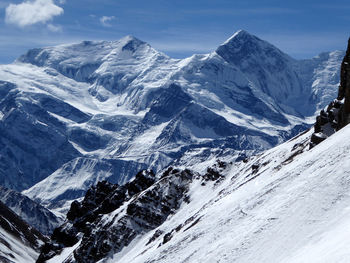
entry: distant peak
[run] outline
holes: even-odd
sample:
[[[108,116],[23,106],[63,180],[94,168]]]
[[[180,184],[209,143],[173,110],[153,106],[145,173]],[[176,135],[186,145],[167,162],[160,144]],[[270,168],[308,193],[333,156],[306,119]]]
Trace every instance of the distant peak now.
[[[135,37],[131,35],[128,35],[124,37],[120,40],[120,42],[123,46],[123,50],[128,50],[133,52],[134,51],[139,47],[142,45],[148,44],[146,42],[142,41]]]
[[[128,35],[126,36],[121,39],[120,40],[121,43],[126,43],[124,44],[133,43],[140,45],[141,44],[145,44],[147,43],[131,35]]]
[[[134,41],[139,42],[143,42],[144,44],[144,42],[132,35],[128,35],[126,36],[120,39],[122,40],[119,41],[127,42]]]
[[[222,44],[226,44],[231,42],[231,41],[239,39],[243,39],[253,37],[253,36],[246,31],[244,30],[239,30],[235,33],[228,39]]]
[[[258,38],[248,33],[247,31],[243,30],[239,30],[217,48],[216,53],[218,54],[225,59],[229,61],[230,61],[235,57],[239,57],[247,55],[255,52],[260,49],[260,45],[262,41]]]
[[[277,48],[271,44],[251,34],[244,30],[239,30],[228,39],[221,45],[216,49],[216,53],[227,61],[231,63],[239,63],[248,57],[259,57],[267,55],[273,57],[282,56],[286,58],[286,55]]]
[[[240,30],[235,33],[221,45],[227,45],[234,42],[240,42],[240,43],[253,40],[253,39],[258,40],[258,38],[244,30]]]

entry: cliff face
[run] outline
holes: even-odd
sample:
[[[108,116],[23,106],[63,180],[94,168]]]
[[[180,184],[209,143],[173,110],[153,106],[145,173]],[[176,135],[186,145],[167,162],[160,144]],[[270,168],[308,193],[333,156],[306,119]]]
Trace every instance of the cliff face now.
[[[341,79],[338,96],[338,100],[343,100],[344,98],[344,104],[343,108],[341,112],[341,119],[338,127],[339,129],[350,123],[350,37],[348,41],[348,46],[345,57],[344,58],[342,62],[341,69]]]
[[[190,189],[194,184],[202,188],[211,183],[218,185],[224,180],[223,172],[230,164],[218,160],[213,166],[207,168],[206,173],[200,174],[187,169],[182,170],[170,167],[161,174],[156,175],[150,170],[143,170],[138,173],[133,180],[122,186],[103,181],[90,188],[81,202],[74,201],[67,215],[67,220],[59,227],[54,230],[50,241],[43,246],[37,263],[43,263],[56,256],[66,255],[65,263],[93,263],[108,258],[112,255],[121,251],[139,238],[156,229],[178,212],[181,208],[191,204]],[[170,241],[174,235],[182,229],[186,229],[195,224],[197,217],[189,217],[185,223],[179,224],[170,231],[157,230],[148,241],[148,245],[161,238],[160,246]],[[62,262],[55,259],[51,262]],[[69,255],[64,254],[70,249]]]
[[[316,122],[314,126],[314,132],[311,138],[311,142],[310,146],[312,147],[317,144],[324,140],[331,135],[345,126],[350,123],[350,39],[349,37],[347,50],[342,62],[341,66],[340,77],[340,84],[337,99],[333,100],[328,106],[326,110],[321,110],[320,115],[316,117]]]

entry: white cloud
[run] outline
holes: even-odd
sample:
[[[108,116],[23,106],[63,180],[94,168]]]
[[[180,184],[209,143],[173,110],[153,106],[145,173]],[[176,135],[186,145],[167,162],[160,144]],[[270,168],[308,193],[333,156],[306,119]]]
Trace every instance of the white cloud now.
[[[50,31],[55,32],[62,32],[62,27],[58,25],[48,24],[47,27]]]
[[[51,20],[55,16],[61,15],[64,12],[62,8],[54,4],[53,0],[33,0],[31,1],[26,1],[20,4],[11,4],[6,8],[5,23],[12,24],[21,27],[29,26],[34,24],[41,23],[45,23]]]
[[[113,16],[104,16],[100,18],[100,21],[103,26],[107,27],[111,27],[111,26],[110,22],[116,18]]]

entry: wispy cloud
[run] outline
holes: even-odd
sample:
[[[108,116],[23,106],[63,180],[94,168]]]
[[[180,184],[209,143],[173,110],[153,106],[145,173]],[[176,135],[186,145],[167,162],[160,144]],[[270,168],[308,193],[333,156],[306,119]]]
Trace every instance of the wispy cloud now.
[[[112,25],[109,23],[115,19],[115,17],[113,16],[103,16],[100,18],[100,22],[103,26],[107,27],[111,27]]]
[[[48,24],[47,26],[48,30],[52,31],[53,32],[62,32],[62,27],[59,25]]]
[[[53,19],[53,17],[63,14],[64,10],[60,7],[54,4],[53,0],[36,0],[32,1],[26,1],[22,3],[18,4],[11,4],[6,8],[5,21],[8,24],[12,24],[20,27],[24,27],[32,25],[39,23],[44,23],[44,24]]]

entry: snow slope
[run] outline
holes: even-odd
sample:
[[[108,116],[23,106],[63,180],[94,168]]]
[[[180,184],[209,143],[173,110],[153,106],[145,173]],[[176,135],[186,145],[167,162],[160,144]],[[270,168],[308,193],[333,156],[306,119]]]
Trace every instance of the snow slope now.
[[[31,248],[25,244],[24,244],[19,240],[15,238],[10,234],[6,231],[4,229],[0,228],[0,258],[1,262],[7,263],[8,262],[13,263],[11,262],[18,263],[34,263],[38,256],[38,252]]]
[[[193,205],[187,205],[161,228],[165,232],[170,231],[194,214],[200,221],[190,229],[175,234],[172,240],[157,249],[157,243],[151,247],[144,246],[150,234],[138,242],[124,255],[117,255],[109,262],[175,262],[227,262],[348,262],[350,258],[348,239],[350,234],[347,230],[349,226],[349,178],[350,168],[348,160],[350,145],[345,138],[350,137],[350,126],[346,128],[311,150],[296,156],[291,162],[287,159],[294,154],[291,150],[296,143],[302,143],[309,138],[310,133],[273,149],[260,157],[255,157],[246,164],[234,167],[228,172],[226,181],[221,186],[206,192],[205,196],[198,193],[198,189],[193,188]],[[264,164],[254,176],[251,171],[250,166],[257,163]]]
[[[348,262],[350,258],[348,238],[349,238],[349,189],[350,185],[349,176],[350,166],[348,159],[350,144],[347,139],[350,135],[349,125],[311,150],[306,149],[311,133],[310,131],[257,157],[251,158],[248,163],[235,164],[227,173],[225,181],[219,186],[203,190],[198,186],[193,185],[191,203],[183,206],[181,210],[169,219],[159,228],[166,233],[174,232],[173,238],[167,243],[160,246],[163,235],[152,245],[145,245],[154,232],[148,233],[123,251],[106,262],[271,262]],[[187,230],[173,231],[177,226],[184,223],[188,217],[196,217],[199,221]],[[252,165],[258,165],[255,173]]]
[[[158,171],[171,164],[190,165],[218,157],[225,159],[234,156],[238,159],[268,149],[293,136],[310,125],[314,120],[314,112],[326,102],[325,97],[335,94],[339,71],[337,65],[341,59],[341,52],[333,52],[308,61],[296,61],[270,44],[244,31],[239,31],[210,54],[197,55],[181,60],[170,58],[154,49],[146,43],[129,36],[117,41],[84,42],[76,44],[30,50],[13,64],[0,66],[0,161],[0,184],[24,192],[29,197],[53,208],[66,210],[72,200],[83,196],[89,186],[102,179],[107,179],[115,183],[127,182],[140,169],[148,167]]]
[[[138,231],[137,236],[132,236],[132,241],[121,238],[118,247],[127,244],[121,249],[117,249],[112,257],[109,252],[100,262],[257,262],[348,262],[350,258],[348,238],[350,234],[348,230],[350,222],[349,211],[350,165],[348,161],[350,126],[347,126],[310,150],[309,146],[311,131],[306,132],[264,153],[241,162],[231,163],[219,173],[223,175],[214,180],[208,180],[203,176],[196,176],[190,181],[182,181],[186,186],[187,201],[182,203],[161,225],[151,230],[140,231],[137,223],[128,226],[133,231]],[[113,212],[104,215],[89,225],[94,227],[89,237],[83,237],[73,249],[78,254],[88,245],[87,240],[98,240],[102,234],[109,233],[108,229],[113,229],[124,222],[123,209],[129,211],[130,204],[137,202],[142,207],[142,198],[149,198],[155,194],[148,194],[159,187],[160,193],[168,188],[163,174],[163,179],[144,191],[136,197]],[[71,253],[67,262],[79,262]],[[49,262],[60,262],[53,259]],[[117,237],[119,232],[113,232]]]

